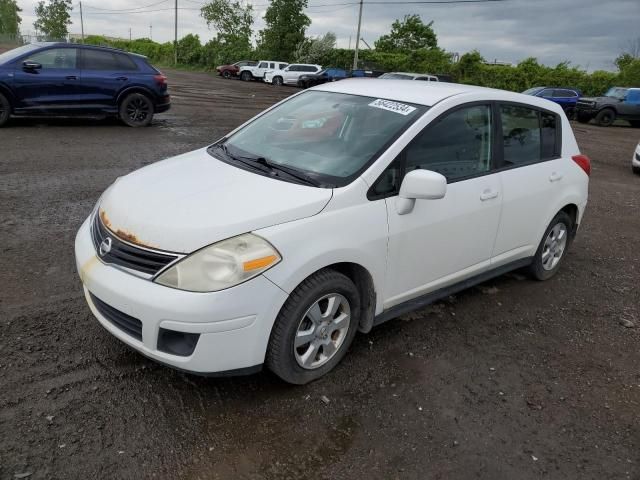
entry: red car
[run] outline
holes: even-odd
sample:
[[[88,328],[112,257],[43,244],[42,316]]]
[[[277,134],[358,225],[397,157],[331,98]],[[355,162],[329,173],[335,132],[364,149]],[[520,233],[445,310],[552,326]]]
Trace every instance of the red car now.
[[[259,63],[256,61],[240,61],[233,64],[228,65],[224,65],[216,67],[218,74],[223,77],[228,79],[230,78],[237,77],[240,69],[245,66],[255,66]]]

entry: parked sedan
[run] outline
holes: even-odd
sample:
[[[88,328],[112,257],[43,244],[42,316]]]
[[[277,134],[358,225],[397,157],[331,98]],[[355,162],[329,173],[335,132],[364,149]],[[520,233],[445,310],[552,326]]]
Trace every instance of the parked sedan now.
[[[89,307],[102,326],[118,339],[150,358],[184,371],[199,373],[250,373],[264,365],[286,381],[302,385],[327,373],[341,361],[357,333],[510,270],[526,267],[534,279],[547,280],[558,272],[574,239],[587,204],[590,162],[579,150],[570,125],[559,106],[531,96],[464,85],[367,79],[326,83],[287,98],[207,147],[147,166],[118,179],[105,191],[78,232],[75,243],[76,263]]]
[[[329,82],[331,82],[347,78],[347,73],[345,70],[337,68],[327,68],[315,74],[311,73],[302,75],[298,78],[298,87],[307,88]]]
[[[170,97],[167,91],[167,78],[149,63],[146,57],[110,48],[60,43],[37,43],[16,48],[0,55],[0,126],[7,122],[10,116],[109,115],[117,116],[126,124],[133,127],[149,125],[155,113],[164,112],[170,108]]]
[[[238,77],[241,68],[249,66],[252,67],[257,66],[258,62],[245,60],[246,61],[240,61],[233,64],[223,65],[216,67],[216,71],[217,71],[219,75],[227,79]]]
[[[567,115],[572,119],[575,114],[575,107],[582,94],[580,90],[572,88],[550,87],[534,87],[523,92],[523,94],[535,96],[549,100],[559,104],[563,109]]]

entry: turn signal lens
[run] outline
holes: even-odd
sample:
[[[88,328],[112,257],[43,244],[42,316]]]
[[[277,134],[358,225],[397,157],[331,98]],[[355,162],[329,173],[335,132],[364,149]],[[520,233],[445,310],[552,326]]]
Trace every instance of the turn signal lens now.
[[[244,262],[243,267],[244,271],[247,272],[252,271],[266,267],[278,260],[278,257],[275,255],[271,255],[258,259]]]

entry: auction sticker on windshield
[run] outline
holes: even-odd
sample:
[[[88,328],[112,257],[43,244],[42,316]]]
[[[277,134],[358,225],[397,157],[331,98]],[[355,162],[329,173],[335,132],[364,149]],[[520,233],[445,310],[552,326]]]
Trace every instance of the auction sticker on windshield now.
[[[401,114],[406,116],[416,110],[416,108],[405,104],[393,101],[381,99],[377,99],[370,103],[369,106],[386,110]]]

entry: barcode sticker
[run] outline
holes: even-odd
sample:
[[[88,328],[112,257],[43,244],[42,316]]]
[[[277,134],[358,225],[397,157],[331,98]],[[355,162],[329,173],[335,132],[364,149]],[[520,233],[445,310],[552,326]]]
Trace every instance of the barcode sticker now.
[[[417,109],[416,108],[405,104],[393,101],[381,99],[377,99],[370,103],[369,106],[385,110],[394,112],[405,116],[410,114]]]

